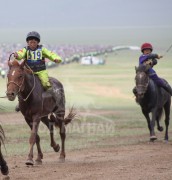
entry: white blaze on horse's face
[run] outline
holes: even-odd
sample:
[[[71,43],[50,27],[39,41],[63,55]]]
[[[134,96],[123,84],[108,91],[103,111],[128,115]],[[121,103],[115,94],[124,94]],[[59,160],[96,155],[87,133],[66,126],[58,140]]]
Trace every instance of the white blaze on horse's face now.
[[[145,72],[141,72],[137,74],[136,79],[136,84],[137,92],[138,96],[143,97],[147,89],[149,80],[147,74]]]
[[[13,77],[15,73],[15,69],[12,73],[12,75]]]
[[[143,76],[143,74],[141,72],[139,75],[140,80]]]

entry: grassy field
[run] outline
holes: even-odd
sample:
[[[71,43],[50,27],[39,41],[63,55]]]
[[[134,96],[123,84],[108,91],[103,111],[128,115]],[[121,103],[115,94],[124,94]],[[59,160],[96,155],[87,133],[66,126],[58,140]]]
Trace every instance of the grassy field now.
[[[67,138],[66,143],[67,149],[77,149],[94,146],[106,146],[137,143],[149,140],[148,139],[148,131],[146,121],[141,113],[140,108],[135,102],[132,92],[132,88],[134,87],[135,65],[137,65],[139,53],[138,51],[120,51],[117,53],[108,54],[105,65],[95,66],[85,66],[75,63],[65,65],[61,65],[57,68],[49,69],[49,75],[57,78],[63,83],[66,95],[67,110],[74,105],[78,113],[78,118],[71,124],[67,128]],[[12,120],[19,117],[13,113],[16,102],[10,102],[6,99],[1,99],[1,106],[7,109],[0,116],[0,120],[6,133],[7,138],[6,143],[7,155],[15,155],[28,153],[29,147],[28,141],[29,135],[29,129],[23,120],[19,124]],[[166,78],[171,85],[172,83],[171,64],[170,59],[172,53],[168,53],[155,69],[158,73],[160,77]],[[53,150],[49,147],[49,132],[41,123],[39,131],[44,152],[48,152]],[[6,80],[1,80],[0,96],[5,95],[6,87]],[[59,141],[58,129],[55,134]],[[159,137],[162,139],[164,133]]]

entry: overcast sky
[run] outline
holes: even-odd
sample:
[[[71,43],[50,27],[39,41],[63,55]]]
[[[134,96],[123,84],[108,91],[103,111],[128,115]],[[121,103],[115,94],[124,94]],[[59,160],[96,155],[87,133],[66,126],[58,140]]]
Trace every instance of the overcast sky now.
[[[0,28],[12,28],[16,27],[23,28],[21,27],[47,28],[58,27],[56,28],[71,27],[103,27],[134,26],[144,27],[147,26],[172,26],[172,0],[27,0],[0,0]]]

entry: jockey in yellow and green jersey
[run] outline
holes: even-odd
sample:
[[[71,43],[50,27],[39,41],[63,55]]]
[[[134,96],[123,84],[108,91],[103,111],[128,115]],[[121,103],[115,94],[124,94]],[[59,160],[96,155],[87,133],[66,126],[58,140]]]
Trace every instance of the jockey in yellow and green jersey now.
[[[47,73],[45,62],[45,58],[47,58],[52,61],[56,63],[58,63],[62,62],[62,61],[61,57],[54,53],[55,52],[50,51],[46,48],[41,45],[39,45],[40,40],[40,36],[38,32],[33,31],[28,33],[26,38],[27,46],[20,50],[14,53],[14,56],[17,60],[26,59],[26,61],[27,65],[31,68],[35,75],[36,74],[37,74],[45,90],[51,87],[48,76],[48,71]]]
[[[33,72],[34,74],[38,75],[39,80],[40,78],[41,83],[45,90],[53,96],[56,101],[57,104],[58,102],[57,103],[58,96],[57,98],[57,93],[54,92],[53,88],[50,83],[48,76],[48,71],[47,73],[45,62],[45,58],[47,58],[52,61],[56,63],[58,63],[62,62],[62,61],[61,57],[56,54],[55,53],[50,51],[41,45],[39,45],[40,39],[40,35],[38,32],[34,31],[28,33],[26,38],[27,46],[20,50],[14,53],[14,57],[18,60],[25,59],[27,64]],[[18,104],[15,109],[18,111],[20,110]]]

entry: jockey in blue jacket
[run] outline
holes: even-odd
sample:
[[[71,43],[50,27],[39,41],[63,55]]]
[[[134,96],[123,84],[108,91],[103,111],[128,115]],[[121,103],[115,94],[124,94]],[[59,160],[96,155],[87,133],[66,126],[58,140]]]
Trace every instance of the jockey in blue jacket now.
[[[170,85],[164,80],[158,77],[158,76],[153,68],[153,66],[157,64],[157,59],[159,59],[163,57],[164,56],[161,56],[157,54],[152,54],[153,48],[151,44],[149,43],[145,43],[141,46],[141,50],[143,54],[139,57],[139,65],[144,64],[149,64],[150,66],[149,71],[148,69],[149,76],[158,86],[164,88],[171,96],[172,94],[172,89]],[[133,90],[133,92],[136,96],[137,95],[137,91],[135,87]]]

